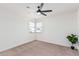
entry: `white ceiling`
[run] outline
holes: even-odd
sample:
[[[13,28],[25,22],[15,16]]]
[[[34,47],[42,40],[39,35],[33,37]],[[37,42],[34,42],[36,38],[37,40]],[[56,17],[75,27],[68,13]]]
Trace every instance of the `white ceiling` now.
[[[75,9],[79,8],[79,3],[45,3],[43,9],[51,9],[55,11],[53,12],[60,12],[70,10],[77,10]],[[28,6],[33,9],[36,9],[38,5],[41,5],[39,4],[32,4],[34,3],[30,4],[29,3],[25,5]]]
[[[0,10],[3,10],[9,12],[13,12],[17,14],[29,15],[32,16],[33,14],[33,16],[38,13],[36,13],[36,12],[38,4],[39,5],[41,4],[39,3],[15,3],[17,4],[13,3],[3,3],[5,4],[1,3],[0,6]],[[76,11],[79,7],[79,3],[45,3],[43,7],[43,9],[49,10],[52,9],[53,11],[53,12],[49,14],[53,14],[52,15],[56,13],[56,14],[59,13],[63,13],[69,11]],[[28,6],[31,8],[26,8]]]

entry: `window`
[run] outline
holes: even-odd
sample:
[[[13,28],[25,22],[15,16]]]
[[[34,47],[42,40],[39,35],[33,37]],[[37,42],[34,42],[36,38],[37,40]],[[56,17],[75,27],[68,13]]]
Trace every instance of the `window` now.
[[[42,23],[40,22],[29,22],[29,28],[30,32],[41,32],[42,30]]]
[[[42,23],[40,22],[39,21],[36,25],[36,32],[41,32],[42,30]]]

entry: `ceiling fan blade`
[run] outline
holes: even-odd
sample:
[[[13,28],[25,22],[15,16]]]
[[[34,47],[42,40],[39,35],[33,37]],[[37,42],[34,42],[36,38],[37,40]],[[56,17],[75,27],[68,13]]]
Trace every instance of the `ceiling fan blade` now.
[[[48,16],[42,12],[39,13],[43,14],[41,15]]]
[[[43,12],[52,12],[52,10],[42,10],[44,11],[40,11]]]
[[[40,8],[41,10],[42,8],[44,4],[45,3],[41,3]]]

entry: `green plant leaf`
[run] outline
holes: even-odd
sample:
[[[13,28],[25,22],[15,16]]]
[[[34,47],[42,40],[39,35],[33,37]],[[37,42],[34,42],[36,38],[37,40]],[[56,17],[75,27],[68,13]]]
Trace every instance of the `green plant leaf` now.
[[[72,35],[68,35],[66,38],[73,44],[76,44],[78,42],[78,38],[77,35],[71,34]]]

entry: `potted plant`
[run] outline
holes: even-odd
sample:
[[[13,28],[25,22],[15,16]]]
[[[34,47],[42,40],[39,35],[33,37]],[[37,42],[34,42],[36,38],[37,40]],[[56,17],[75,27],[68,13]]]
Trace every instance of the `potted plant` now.
[[[75,50],[73,49],[75,49],[74,44],[76,44],[78,42],[78,38],[77,35],[71,34],[72,35],[68,35],[67,38],[71,43],[72,44],[71,49]]]

